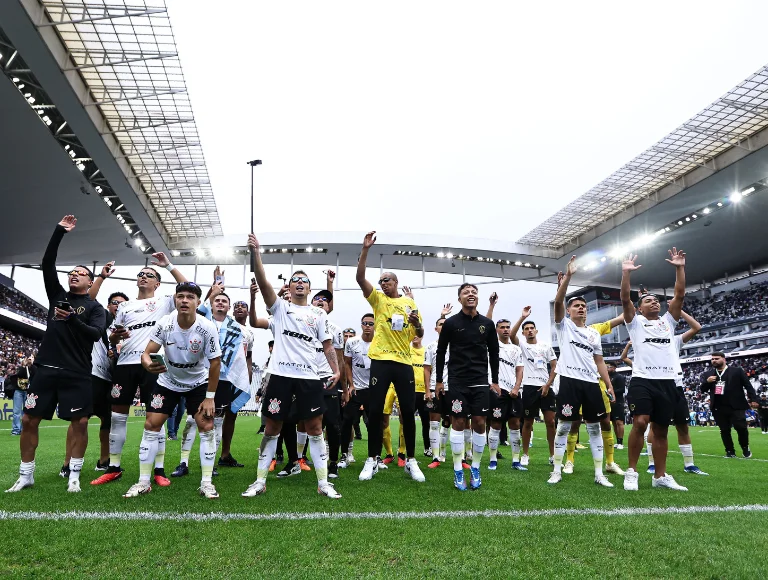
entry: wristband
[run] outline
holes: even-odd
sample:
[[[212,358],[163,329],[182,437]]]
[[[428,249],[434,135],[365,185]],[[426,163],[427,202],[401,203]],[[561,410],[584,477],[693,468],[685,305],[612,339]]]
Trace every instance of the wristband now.
[[[215,392],[208,391],[207,390],[205,399],[214,399],[215,397]]]
[[[170,263],[166,266],[166,268],[170,273],[174,268],[175,270],[175,266],[172,263],[168,262]]]
[[[105,280],[106,280],[106,276],[105,276],[101,273],[96,276],[102,279]]]

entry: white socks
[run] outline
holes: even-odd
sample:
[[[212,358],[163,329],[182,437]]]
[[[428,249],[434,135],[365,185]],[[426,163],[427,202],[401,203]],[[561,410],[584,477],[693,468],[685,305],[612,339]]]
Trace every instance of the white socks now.
[[[500,442],[500,436],[501,430],[498,430],[491,427],[489,431],[488,440],[488,444],[490,452],[490,461],[497,461],[497,456],[498,449]]]
[[[430,448],[432,452],[433,459],[437,459],[439,456],[439,429],[440,425],[439,421],[430,421],[429,426],[429,438]]]
[[[520,429],[515,430],[509,429],[509,435],[510,443],[512,451],[512,463],[518,463],[520,458],[520,450],[521,434]]]
[[[304,453],[307,442],[308,436],[306,432],[297,432],[297,454],[300,460],[304,455]],[[310,456],[311,454],[311,448],[310,450]]]
[[[464,443],[464,452],[467,459],[471,459],[472,455],[472,432],[471,428],[467,428],[463,431]]]
[[[219,449],[221,444],[224,417],[214,417],[215,448],[216,448],[217,453]]]
[[[180,462],[188,466],[190,453],[197,433],[197,429],[196,422],[193,416],[188,416],[183,431],[181,449],[181,457]]]
[[[70,467],[69,482],[77,481],[79,482],[81,470],[84,462],[84,458],[70,458],[69,467]]]
[[[441,425],[439,435],[439,455],[442,459],[446,457],[446,448],[448,443],[449,435],[449,428]]]
[[[684,467],[689,467],[694,465],[694,457],[693,455],[692,444],[685,445],[681,444],[679,448],[684,460]]]
[[[565,454],[568,436],[572,423],[571,421],[559,421],[557,425],[554,444],[554,472],[560,474],[562,469],[562,462]]]
[[[201,483],[210,483],[212,479],[212,475],[216,450],[215,435],[213,430],[199,433],[200,441],[200,448],[199,452],[201,464],[202,476]]]
[[[150,482],[155,459],[158,449],[158,439],[159,433],[144,429],[139,451],[140,469],[140,482]]]
[[[125,443],[127,430],[127,421],[128,415],[120,413],[111,412],[111,423],[109,439],[110,466],[119,467],[121,462],[121,455]]]
[[[480,466],[486,442],[486,432],[479,433],[472,431],[471,437],[472,439],[473,454],[472,465],[473,468],[479,468]]]
[[[155,458],[154,465],[156,469],[164,469],[164,460],[166,444],[166,436],[165,425],[163,425],[158,433],[158,446],[157,453]]]
[[[652,451],[652,444],[651,442],[647,442],[647,452],[649,464],[649,466],[653,466],[655,465],[653,456]]]
[[[469,430],[457,431],[451,427],[449,436],[453,459],[454,471],[462,471],[462,464],[465,446],[464,441],[465,437],[464,433]]]
[[[602,469],[603,455],[603,450],[604,452],[600,423],[587,423],[586,427],[589,437],[591,453],[592,453],[594,468],[596,478],[603,475]]]
[[[324,485],[327,481],[327,465],[328,455],[322,433],[318,435],[313,435],[308,437],[309,443],[309,448],[318,482],[318,485]]]
[[[257,471],[257,480],[265,483],[271,462],[274,457],[277,447],[278,435],[274,435],[272,436],[264,434],[261,440]]]

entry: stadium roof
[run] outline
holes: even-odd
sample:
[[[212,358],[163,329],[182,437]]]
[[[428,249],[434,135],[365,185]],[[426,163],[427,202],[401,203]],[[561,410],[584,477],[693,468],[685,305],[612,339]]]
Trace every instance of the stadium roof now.
[[[554,249],[564,249],[569,243],[579,247],[579,237],[618,214],[645,200],[659,201],[656,197],[659,191],[672,184],[681,191],[687,187],[685,176],[693,170],[703,166],[713,172],[718,169],[714,159],[724,151],[735,147],[750,151],[755,150],[750,138],[768,125],[768,67],[763,67],[712,104],[578,198],[521,238],[517,243]]]

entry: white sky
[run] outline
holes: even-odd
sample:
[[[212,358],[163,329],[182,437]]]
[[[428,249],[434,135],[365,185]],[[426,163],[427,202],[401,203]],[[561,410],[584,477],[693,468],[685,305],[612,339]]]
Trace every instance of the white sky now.
[[[387,2],[296,2],[168,0],[170,15],[225,234],[248,232],[249,159],[261,158],[265,164],[256,170],[256,231],[357,231],[440,233],[514,241],[564,205],[586,191],[765,64],[765,42],[753,23],[768,22],[768,2],[679,1],[675,2]],[[536,321],[545,328],[554,285],[518,282],[481,286],[482,303],[494,289],[503,297],[496,315],[514,318],[524,304],[532,304]],[[338,293],[335,319],[341,326],[356,326],[367,305],[358,289]],[[454,300],[456,286],[415,292],[429,330],[443,303]],[[16,270],[19,289],[46,303],[39,273]],[[109,282],[104,289],[135,296],[135,282]],[[400,272],[401,283],[420,285],[421,272]],[[352,269],[342,269],[342,288],[354,287]],[[429,283],[457,284],[457,278],[432,274]],[[322,286],[322,268],[308,269],[315,288]],[[118,274],[131,277],[139,267],[118,264]],[[287,267],[268,267],[270,280],[287,273]],[[245,292],[232,290],[232,299],[246,298]]]

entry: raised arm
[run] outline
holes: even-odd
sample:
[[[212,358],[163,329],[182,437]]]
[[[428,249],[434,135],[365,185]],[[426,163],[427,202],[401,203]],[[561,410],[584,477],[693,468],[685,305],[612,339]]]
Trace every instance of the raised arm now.
[[[89,297],[94,300],[95,300],[101,287],[105,279],[109,277],[115,272],[114,265],[115,261],[110,261],[105,264],[101,271],[99,275],[97,275],[91,287],[88,292]]]
[[[558,277],[559,284],[555,298],[554,309],[555,323],[560,324],[565,317],[565,297],[567,293],[569,283],[573,274],[577,271],[576,264],[575,265],[576,256],[572,256],[567,265],[566,271],[561,280],[559,276]]]
[[[259,241],[254,234],[249,234],[248,239],[248,247],[253,249],[255,268],[254,276],[263,296],[266,307],[270,309],[277,299],[277,296],[268,281],[261,258],[260,247]]]
[[[250,286],[250,297],[251,295],[249,314],[249,323],[253,328],[268,329],[269,327],[269,322],[267,319],[259,318],[256,313],[255,297],[259,290],[258,284],[255,281],[254,277]]]
[[[492,320],[494,320],[493,315],[496,304],[498,300],[498,294],[494,291],[489,298],[489,306],[487,311],[486,316]]]
[[[676,276],[674,290],[674,295],[668,306],[668,312],[678,321],[681,315],[683,302],[685,294],[685,286],[686,282],[685,273],[685,264],[686,254],[682,251],[674,247],[669,252],[670,258],[665,261],[675,266]]]
[[[689,330],[688,330],[683,334],[682,339],[683,343],[687,343],[701,330],[702,326],[698,321],[686,312],[681,310],[681,316],[689,326]]]
[[[188,282],[187,278],[174,266],[170,262],[169,260],[163,252],[158,252],[151,255],[154,258],[151,262],[152,265],[168,269],[177,283]]]
[[[333,270],[329,269],[326,272],[326,282],[327,280],[326,288],[329,293],[331,293],[332,297],[328,304],[328,310],[327,314],[333,313],[334,307],[334,282],[336,274]],[[343,365],[340,365],[340,368],[343,368]]]
[[[631,367],[633,366],[633,361],[628,357],[629,350],[632,345],[632,341],[630,339],[625,346],[620,356],[621,360],[626,364]]]
[[[609,321],[611,330],[620,325],[623,324],[624,320],[624,316],[623,314],[613,318]]]
[[[44,253],[41,265],[46,293],[50,301],[57,294],[64,291],[58,279],[56,268],[56,263],[58,248],[65,233],[71,232],[75,228],[77,220],[73,215],[66,215],[57,225]]]
[[[437,368],[432,371],[436,373],[436,383],[442,383],[444,371],[446,353],[449,345],[452,332],[451,331],[451,324],[448,322],[453,319],[448,319],[444,324],[438,340],[435,365]]]
[[[531,306],[527,306],[523,308],[521,315],[515,323],[511,329],[511,339],[514,344],[519,346],[519,341],[518,334],[521,327],[525,320],[530,316],[531,312]]]
[[[363,244],[358,263],[356,274],[356,280],[362,291],[365,298],[367,298],[374,290],[373,286],[366,278],[366,266],[368,251],[376,241],[376,231],[367,233],[364,239]]]
[[[638,256],[630,254],[622,263],[622,274],[620,291],[620,295],[624,316],[624,323],[631,323],[635,315],[635,308],[631,298],[631,287],[630,276],[632,272],[640,268],[642,266],[634,264]]]

